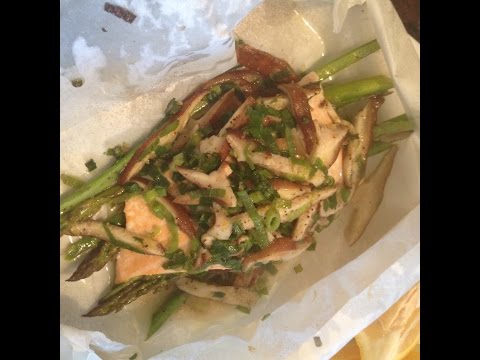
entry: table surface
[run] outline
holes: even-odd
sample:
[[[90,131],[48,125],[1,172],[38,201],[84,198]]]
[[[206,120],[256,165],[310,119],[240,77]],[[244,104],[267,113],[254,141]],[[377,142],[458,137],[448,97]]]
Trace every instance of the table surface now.
[[[420,0],[391,0],[400,17],[408,33],[420,43]]]

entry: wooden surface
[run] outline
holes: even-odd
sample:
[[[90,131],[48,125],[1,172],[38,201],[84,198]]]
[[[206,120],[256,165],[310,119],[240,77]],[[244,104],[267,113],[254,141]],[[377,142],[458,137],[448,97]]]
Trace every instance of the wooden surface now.
[[[409,34],[418,41],[420,42],[420,0],[391,0],[400,17],[401,18],[406,29]]]

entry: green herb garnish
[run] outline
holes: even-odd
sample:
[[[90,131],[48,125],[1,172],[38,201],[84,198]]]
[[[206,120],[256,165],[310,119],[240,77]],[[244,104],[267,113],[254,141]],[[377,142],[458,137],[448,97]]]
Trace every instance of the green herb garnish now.
[[[297,274],[303,271],[303,268],[301,264],[296,265],[294,268],[293,268],[296,274]]]
[[[89,172],[91,172],[97,168],[96,162],[92,159],[88,160],[85,164],[85,165],[87,168]]]

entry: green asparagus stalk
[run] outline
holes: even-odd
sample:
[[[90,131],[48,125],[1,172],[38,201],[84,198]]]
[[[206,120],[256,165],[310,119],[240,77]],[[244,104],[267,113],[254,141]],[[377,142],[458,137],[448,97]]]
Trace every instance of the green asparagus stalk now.
[[[391,143],[380,141],[374,141],[371,146],[369,150],[367,155],[368,157],[373,156],[380,153],[385,151],[392,147],[393,144]]]
[[[375,140],[391,142],[391,137],[397,137],[401,133],[405,132],[410,133],[414,130],[414,126],[412,122],[411,123],[405,113],[389,120],[377,123],[373,131],[373,133]]]
[[[187,298],[187,294],[179,290],[177,290],[152,316],[150,325],[147,336],[145,340],[147,340],[167,321],[169,317],[179,309],[185,302]]]
[[[93,309],[83,316],[88,317],[101,316],[120,311],[125,306],[151,291],[156,291],[160,288],[166,285],[168,281],[172,279],[172,276],[158,275],[152,275],[148,276],[141,276],[130,281],[124,284],[121,284],[113,288],[110,293],[103,297]]]
[[[330,76],[351,65],[363,58],[367,56],[380,49],[380,47],[376,39],[369,42],[361,46],[349,51],[320,68],[315,71],[319,77],[321,82]]]
[[[96,238],[92,237],[84,237],[69,245],[66,251],[64,256],[65,260],[70,261],[74,260],[84,253],[96,247],[100,241]]]
[[[119,175],[126,166],[143,142],[135,146],[100,175],[87,182],[82,186],[63,197],[60,202],[60,214],[64,213],[71,209],[83,201],[91,198],[112,186],[117,182]],[[180,110],[181,106],[174,98],[167,105],[164,118],[159,123],[153,130],[152,132],[154,132],[158,129],[172,116]]]
[[[405,114],[403,114],[396,117],[376,124],[373,130],[374,140],[368,152],[368,156],[372,156],[387,150],[392,146],[394,142],[402,140],[408,137],[414,131],[414,126]]]
[[[60,229],[62,234],[73,224],[79,222],[85,221],[91,218],[99,211],[102,206],[110,201],[115,198],[117,198],[125,192],[125,188],[120,186],[113,186],[102,193],[97,197],[93,199],[86,200],[70,212],[66,213],[60,215]]]
[[[334,106],[338,108],[351,103],[361,100],[370,96],[383,94],[388,90],[394,87],[393,81],[387,77],[382,75],[381,75],[354,81],[348,83],[332,85],[324,88],[324,92],[325,96]]]
[[[87,278],[97,271],[101,270],[118,252],[119,248],[112,245],[104,241],[100,241],[95,248],[94,248],[88,253],[86,257],[79,265],[76,270],[69,279],[65,281],[76,281]]]
[[[71,209],[83,201],[91,198],[112,186],[116,183],[120,173],[132,157],[137,149],[137,147],[134,147],[122,158],[116,162],[99,176],[83,184],[82,186],[67,194],[60,200],[60,212],[61,214]]]

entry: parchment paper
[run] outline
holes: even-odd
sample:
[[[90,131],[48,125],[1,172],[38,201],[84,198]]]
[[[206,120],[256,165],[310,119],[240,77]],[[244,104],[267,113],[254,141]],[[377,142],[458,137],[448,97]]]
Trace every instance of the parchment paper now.
[[[73,283],[64,282],[77,265],[61,261],[61,359],[127,359],[136,352],[138,359],[223,359],[228,355],[228,359],[328,359],[356,334],[380,315],[419,279],[419,56],[389,0],[369,0],[366,4],[352,7],[357,1],[265,1],[249,13],[258,1],[191,1],[115,1],[136,13],[138,18],[131,25],[103,11],[103,3],[96,1],[61,1],[61,169],[69,173],[89,178],[83,163],[93,157],[101,169],[109,160],[102,152],[121,142],[133,143],[145,135],[160,118],[167,102],[173,97],[181,99],[199,83],[235,65],[234,48],[231,30],[242,19],[234,31],[248,43],[287,60],[299,71],[307,70],[321,61],[327,61],[347,49],[376,37],[383,49],[340,73],[333,79],[340,81],[389,72],[396,83],[396,94],[389,95],[379,115],[382,120],[406,112],[418,125],[415,134],[401,144],[392,173],[386,187],[384,200],[364,235],[354,246],[348,248],[342,236],[349,209],[319,235],[316,250],[282,265],[268,297],[263,297],[248,316],[227,306],[192,297],[148,342],[143,342],[151,314],[161,300],[157,295],[146,295],[118,313],[98,318],[81,318],[107,289],[113,276],[111,265],[86,280]],[[69,81],[80,76],[84,81],[83,87],[73,87]],[[299,262],[305,270],[297,275],[292,268]],[[61,253],[71,239],[63,236],[60,248]],[[313,336],[320,336],[323,346],[315,347]],[[369,170],[379,161],[378,156],[369,160]],[[264,321],[255,320],[268,313],[272,314]]]

